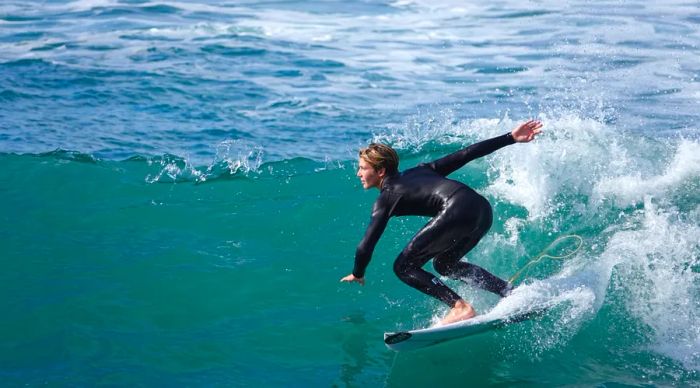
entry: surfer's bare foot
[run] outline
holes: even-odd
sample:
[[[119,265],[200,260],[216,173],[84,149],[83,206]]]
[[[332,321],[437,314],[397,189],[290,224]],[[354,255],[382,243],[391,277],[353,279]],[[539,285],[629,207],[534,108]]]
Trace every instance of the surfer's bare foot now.
[[[476,312],[470,304],[462,300],[460,300],[455,303],[455,305],[441,321],[439,325],[444,325],[469,319],[475,316]]]

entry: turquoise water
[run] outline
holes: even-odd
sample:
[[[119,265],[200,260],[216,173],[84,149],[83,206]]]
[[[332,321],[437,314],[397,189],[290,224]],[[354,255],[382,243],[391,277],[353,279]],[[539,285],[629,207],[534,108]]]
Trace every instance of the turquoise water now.
[[[0,261],[4,269],[0,274],[0,377],[2,385],[235,386],[487,386],[697,386],[700,378],[700,148],[697,108],[700,97],[698,55],[700,7],[693,3],[599,2],[497,2],[487,5],[458,2],[167,2],[97,0],[68,2],[3,2],[0,8]],[[565,261],[547,261],[534,268],[516,303],[555,301],[557,306],[538,319],[415,352],[393,353],[382,344],[382,332],[426,326],[445,313],[445,307],[402,284],[392,273],[392,261],[426,218],[394,218],[378,245],[363,287],[338,281],[352,269],[354,249],[364,231],[376,191],[363,191],[355,175],[357,148],[375,139],[397,147],[403,169],[506,131],[528,116],[542,119],[545,132],[535,143],[514,145],[468,165],[452,175],[485,195],[495,207],[494,227],[467,259],[507,278],[559,236],[575,233],[585,239],[582,248]],[[493,295],[447,280],[482,313],[497,304]]]

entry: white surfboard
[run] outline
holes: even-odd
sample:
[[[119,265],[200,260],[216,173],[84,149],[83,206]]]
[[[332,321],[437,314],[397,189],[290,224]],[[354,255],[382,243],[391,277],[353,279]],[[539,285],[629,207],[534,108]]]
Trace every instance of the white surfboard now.
[[[536,282],[530,285],[522,285],[514,289],[508,297],[501,299],[497,305],[487,313],[467,320],[446,325],[406,331],[384,333],[384,341],[387,347],[396,351],[412,350],[434,345],[458,338],[474,335],[510,324],[527,320],[541,315],[557,303],[550,292],[541,292],[551,288],[546,283]],[[555,240],[537,256],[532,259],[509,280],[511,282],[526,275],[532,265],[535,265],[546,258],[562,260],[572,256],[582,247],[583,240],[580,236],[571,234],[559,237]],[[563,241],[574,241],[577,245],[569,252],[565,254],[553,255],[547,253]]]
[[[387,347],[396,351],[412,350],[434,345],[447,341],[480,333],[506,325],[527,320],[540,315],[547,310],[548,306],[542,305],[504,315],[496,309],[491,310],[490,312],[467,320],[446,325],[406,331],[394,332],[389,332],[384,334],[384,341]]]

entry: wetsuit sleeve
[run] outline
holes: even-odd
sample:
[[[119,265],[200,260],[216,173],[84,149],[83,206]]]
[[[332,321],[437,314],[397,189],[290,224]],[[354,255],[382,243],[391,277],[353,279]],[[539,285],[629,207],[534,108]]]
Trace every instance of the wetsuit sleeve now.
[[[387,203],[389,201],[381,194],[374,204],[370,221],[364,236],[356,249],[354,269],[352,273],[357,278],[363,278],[365,274],[365,270],[371,259],[375,247],[386,227],[390,216],[390,208]]]
[[[463,149],[429,163],[425,164],[442,176],[446,176],[460,168],[472,160],[482,157],[508,145],[515,143],[511,133],[509,133],[486,140],[473,144]]]

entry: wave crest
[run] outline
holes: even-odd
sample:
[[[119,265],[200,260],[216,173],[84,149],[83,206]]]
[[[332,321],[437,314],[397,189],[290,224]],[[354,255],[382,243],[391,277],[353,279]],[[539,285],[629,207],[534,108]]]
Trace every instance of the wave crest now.
[[[219,143],[216,149],[216,154],[212,162],[207,167],[198,167],[191,164],[188,159],[170,155],[154,158],[148,160],[148,165],[157,165],[161,167],[157,173],[147,175],[145,179],[147,183],[190,181],[201,183],[211,179],[229,176],[246,175],[253,173],[259,173],[263,160],[263,147],[249,142],[238,140],[228,140]]]

